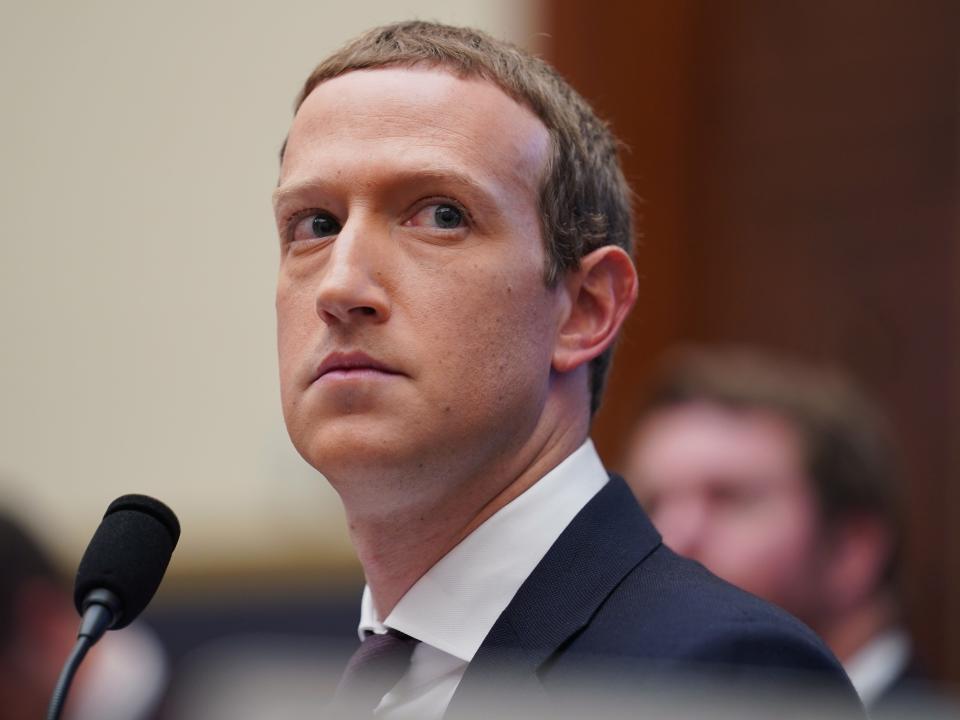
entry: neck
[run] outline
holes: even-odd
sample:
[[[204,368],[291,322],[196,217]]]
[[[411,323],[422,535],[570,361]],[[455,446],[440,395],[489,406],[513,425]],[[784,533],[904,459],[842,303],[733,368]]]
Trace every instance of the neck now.
[[[359,511],[355,508],[346,507],[350,533],[380,618],[385,618],[416,581],[455,546],[494,514],[528,489],[581,445],[588,435],[585,422],[582,427],[569,427],[550,433],[534,434],[510,460],[493,462],[457,480],[445,474],[447,491],[438,497],[399,509],[395,506],[384,513]]]
[[[841,662],[846,662],[878,635],[893,626],[897,619],[896,605],[888,592],[882,592],[860,604],[851,608],[845,613],[835,618],[823,626],[821,633],[824,640]]]

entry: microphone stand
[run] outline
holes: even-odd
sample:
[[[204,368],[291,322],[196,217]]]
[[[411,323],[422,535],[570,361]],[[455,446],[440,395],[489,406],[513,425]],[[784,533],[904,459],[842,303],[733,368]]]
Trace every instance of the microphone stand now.
[[[77,669],[89,649],[93,644],[89,637],[80,636],[71,654],[67,660],[63,668],[53,692],[47,714],[47,720],[59,720],[68,692]]]
[[[76,643],[62,670],[52,695],[47,714],[47,720],[60,720],[67,695],[77,670],[88,651],[114,623],[120,614],[120,600],[114,593],[105,589],[96,589],[85,598],[83,615]]]

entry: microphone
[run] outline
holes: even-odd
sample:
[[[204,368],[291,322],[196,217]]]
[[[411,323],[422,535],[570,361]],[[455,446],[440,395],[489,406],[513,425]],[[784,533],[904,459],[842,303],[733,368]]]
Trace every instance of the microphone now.
[[[47,716],[48,720],[56,720],[60,717],[67,692],[77,668],[91,646],[100,639],[107,629],[119,629],[127,626],[144,610],[158,588],[180,535],[180,525],[174,513],[160,501],[144,495],[123,495],[111,503],[80,562],[75,585],[74,602],[82,618],[76,646],[64,667],[52,696]]]

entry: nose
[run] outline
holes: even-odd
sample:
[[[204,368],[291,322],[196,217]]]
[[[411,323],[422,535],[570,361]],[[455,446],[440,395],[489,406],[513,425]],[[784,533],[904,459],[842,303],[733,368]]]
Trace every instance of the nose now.
[[[391,307],[390,296],[384,282],[386,269],[390,263],[385,259],[386,242],[369,223],[347,221],[331,245],[330,251],[319,277],[315,293],[316,311],[321,320],[330,327],[360,323],[381,323],[388,319]]]

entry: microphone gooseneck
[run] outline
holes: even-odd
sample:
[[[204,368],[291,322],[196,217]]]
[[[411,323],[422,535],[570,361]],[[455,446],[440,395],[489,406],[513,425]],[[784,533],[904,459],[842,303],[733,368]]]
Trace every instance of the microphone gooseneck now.
[[[180,535],[180,524],[173,512],[159,500],[143,495],[124,495],[110,504],[80,562],[75,585],[74,603],[82,618],[77,642],[62,671],[48,709],[47,720],[58,720],[76,670],[88,651],[108,629],[119,629],[127,626],[144,610],[158,588]]]

